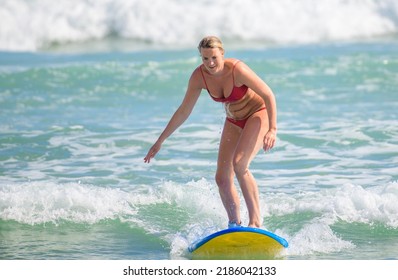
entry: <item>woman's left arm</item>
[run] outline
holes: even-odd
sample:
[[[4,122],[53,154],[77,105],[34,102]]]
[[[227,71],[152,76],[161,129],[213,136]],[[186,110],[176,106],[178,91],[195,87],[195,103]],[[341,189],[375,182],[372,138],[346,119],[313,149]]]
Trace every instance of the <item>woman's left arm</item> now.
[[[244,84],[251,89],[256,93],[263,98],[267,109],[269,125],[269,129],[265,136],[264,141],[264,150],[267,151],[271,149],[275,144],[277,128],[277,111],[276,100],[273,92],[271,88],[252,70],[245,63],[241,62],[236,65],[234,75],[235,73],[235,83],[239,83]]]

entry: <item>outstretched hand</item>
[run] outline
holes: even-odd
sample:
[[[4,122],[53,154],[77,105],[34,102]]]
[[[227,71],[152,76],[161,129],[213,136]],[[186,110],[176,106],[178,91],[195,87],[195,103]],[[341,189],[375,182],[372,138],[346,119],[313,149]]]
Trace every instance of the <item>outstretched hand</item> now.
[[[263,144],[263,148],[266,152],[273,148],[276,140],[276,132],[272,130],[269,130],[266,134],[264,138]]]
[[[157,142],[149,149],[149,150],[147,154],[144,159],[145,164],[146,163],[149,163],[152,158],[157,154],[161,147],[161,144]]]

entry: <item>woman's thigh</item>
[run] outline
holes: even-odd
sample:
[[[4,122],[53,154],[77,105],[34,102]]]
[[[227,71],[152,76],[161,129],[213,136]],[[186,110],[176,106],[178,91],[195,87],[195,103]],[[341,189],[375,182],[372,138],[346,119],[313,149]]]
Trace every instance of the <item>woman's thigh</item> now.
[[[241,133],[235,148],[234,155],[232,159],[232,163],[235,169],[245,169],[249,166],[251,161],[263,146],[263,139],[269,128],[267,110],[263,110],[257,112],[250,117],[247,121],[245,126]]]
[[[218,154],[217,169],[217,174],[228,174],[229,176],[233,176],[233,161],[234,155],[242,130],[241,128],[237,126],[226,120],[224,126],[221,137],[220,142]]]

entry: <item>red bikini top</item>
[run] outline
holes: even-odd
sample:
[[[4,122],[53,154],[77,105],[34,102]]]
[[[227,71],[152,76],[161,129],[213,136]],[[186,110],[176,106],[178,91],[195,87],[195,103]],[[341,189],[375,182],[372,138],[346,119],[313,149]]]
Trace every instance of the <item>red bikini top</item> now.
[[[233,72],[237,63],[241,62],[240,61],[236,61],[233,65],[232,71],[233,87],[231,93],[228,97],[221,97],[219,98],[212,95],[209,90],[204,76],[203,71],[201,66],[199,67],[207,90],[210,96],[214,101],[219,102],[225,103],[228,102],[232,102],[240,100],[246,93],[248,89],[249,88],[245,85],[239,86],[241,87],[236,87],[234,81],[234,76]]]

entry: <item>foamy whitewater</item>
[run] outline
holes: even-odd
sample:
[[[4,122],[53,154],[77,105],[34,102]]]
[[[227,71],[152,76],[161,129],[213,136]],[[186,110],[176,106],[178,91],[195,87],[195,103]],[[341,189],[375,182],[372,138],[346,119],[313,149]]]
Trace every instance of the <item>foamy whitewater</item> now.
[[[189,244],[206,235],[225,228],[227,220],[214,179],[218,146],[225,114],[221,105],[212,101],[204,90],[188,121],[165,142],[161,151],[150,164],[144,164],[143,158],[183,98],[190,74],[201,62],[195,46],[204,34],[217,34],[225,41],[226,56],[240,58],[273,88],[278,104],[278,131],[276,147],[269,153],[260,152],[250,167],[259,185],[263,227],[289,240],[289,247],[280,257],[287,259],[398,259],[398,76],[397,1],[336,1],[296,1],[290,0],[268,1],[135,1],[107,0],[87,1],[40,1],[2,0],[0,7],[0,164],[0,259],[191,259],[187,249]],[[247,210],[242,200],[242,223],[247,224]]]
[[[389,36],[398,32],[398,2],[394,0],[327,0],[323,1],[305,0],[276,0],[264,1],[250,0],[244,1],[236,0],[200,1],[180,0],[151,0],[147,1],[139,0],[39,0],[35,1],[25,0],[0,0],[0,50],[34,51],[67,43],[80,43],[114,37],[132,41],[136,46],[139,42],[172,47],[195,46],[199,37],[210,34],[217,34],[227,41],[237,42],[248,41],[264,44],[312,43],[339,40],[368,39],[377,36]]]

